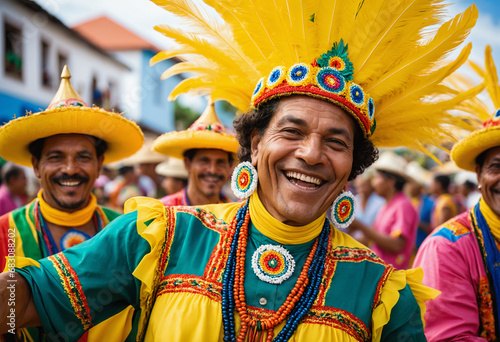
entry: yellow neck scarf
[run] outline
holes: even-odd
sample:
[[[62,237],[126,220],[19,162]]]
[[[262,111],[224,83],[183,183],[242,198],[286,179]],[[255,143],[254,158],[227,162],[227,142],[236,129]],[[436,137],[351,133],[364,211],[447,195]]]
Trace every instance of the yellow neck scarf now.
[[[43,198],[42,194],[43,190],[39,190],[37,197],[40,205],[40,209],[44,219],[52,223],[56,224],[60,226],[71,227],[76,227],[81,226],[91,220],[95,210],[97,202],[96,197],[91,193],[91,199],[88,205],[84,208],[80,210],[71,213],[58,210],[50,206]]]
[[[259,197],[257,191],[255,191],[250,198],[249,206],[250,216],[252,222],[259,232],[281,244],[288,244],[292,245],[305,243],[317,237],[321,233],[326,215],[325,213],[312,222],[304,226],[293,226],[282,223],[275,218],[266,210]]]
[[[484,217],[486,221],[491,232],[497,241],[500,241],[500,219],[491,209],[486,203],[482,197],[481,198],[479,202],[480,210]]]

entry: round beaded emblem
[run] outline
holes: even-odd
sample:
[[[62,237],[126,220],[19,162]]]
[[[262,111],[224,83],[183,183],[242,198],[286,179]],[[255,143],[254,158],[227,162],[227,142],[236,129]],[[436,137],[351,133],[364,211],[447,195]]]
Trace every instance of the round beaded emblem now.
[[[259,279],[265,282],[273,284],[281,284],[292,275],[295,267],[295,261],[289,252],[282,246],[271,245],[267,244],[259,247],[254,253],[252,257],[252,267],[254,272]]]
[[[243,199],[248,198],[255,190],[257,186],[258,180],[257,171],[250,162],[241,162],[235,169],[232,176],[231,181],[231,188],[236,197]]]
[[[347,191],[338,196],[334,202],[332,206],[331,218],[332,222],[336,228],[347,228],[351,224],[354,219],[354,198],[353,194],[349,191]]]
[[[81,243],[91,238],[91,236],[85,233],[80,231],[73,228],[71,228],[68,232],[64,234],[60,241],[60,246],[61,250],[64,250],[71,247]]]
[[[339,72],[332,68],[323,68],[318,72],[316,77],[319,87],[324,90],[330,92],[337,94],[342,92],[345,88],[345,80],[343,76]]]

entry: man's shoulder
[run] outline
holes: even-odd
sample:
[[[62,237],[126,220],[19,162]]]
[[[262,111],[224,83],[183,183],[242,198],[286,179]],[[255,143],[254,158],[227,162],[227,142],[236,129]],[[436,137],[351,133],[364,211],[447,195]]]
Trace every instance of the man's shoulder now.
[[[449,242],[454,243],[467,236],[469,236],[472,231],[472,226],[470,222],[470,212],[466,211],[454,217],[443,224],[434,229],[428,239],[444,239]]]
[[[168,206],[187,205],[184,194],[184,189],[181,190],[173,194],[168,195],[160,199],[160,203],[161,202],[166,206]]]
[[[118,217],[122,215],[122,214],[116,211],[101,205],[98,205],[98,207],[104,214],[108,220],[110,222]]]

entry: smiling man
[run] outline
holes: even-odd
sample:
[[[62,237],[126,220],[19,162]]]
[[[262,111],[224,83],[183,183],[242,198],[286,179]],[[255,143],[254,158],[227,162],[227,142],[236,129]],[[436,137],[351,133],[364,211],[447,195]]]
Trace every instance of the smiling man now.
[[[0,217],[0,270],[4,269],[7,259],[12,266],[14,255],[29,257],[37,260],[56,253],[91,238],[120,214],[96,204],[96,199],[92,192],[93,185],[101,170],[103,163],[120,159],[134,153],[142,145],[143,139],[142,133],[137,125],[119,115],[95,107],[91,108],[85,104],[71,86],[69,70],[64,67],[60,88],[46,111],[28,115],[12,121],[0,128],[0,155],[7,160],[26,166],[32,165],[35,174],[40,180],[42,189],[35,200],[26,205]],[[18,331],[18,339],[38,341],[44,340],[40,329],[24,329]],[[121,132],[126,133],[126,138],[121,138]]]
[[[165,206],[155,199],[135,198],[126,203],[126,213],[92,240],[34,264],[28,260],[13,272],[23,296],[20,325],[43,325],[52,335],[76,342],[90,327],[114,316],[123,318],[114,325],[109,325],[100,341],[112,341],[113,333],[120,332],[131,341],[283,341],[396,341],[402,339],[424,341],[422,314],[427,300],[437,293],[421,284],[421,270],[396,270],[365,247],[334,227],[349,225],[353,209],[350,195],[344,192],[347,184],[378,158],[373,139],[385,145],[404,143],[414,147],[450,134],[439,120],[456,118],[445,114],[452,102],[435,95],[446,87],[419,88],[419,98],[400,93],[408,87],[420,87],[441,58],[416,58],[418,53],[428,53],[430,46],[418,33],[435,24],[443,8],[428,2],[423,12],[419,6],[407,16],[408,2],[399,0],[388,6],[386,1],[299,1],[289,8],[266,1],[255,7],[253,2],[222,0],[207,8],[209,2],[188,1],[184,7],[187,32],[163,24],[156,29],[181,38],[179,48],[157,54],[153,62],[182,53],[184,60],[163,75],[193,70],[193,76],[180,83],[171,96],[190,90],[232,102],[242,113],[233,123],[239,144],[237,164],[230,185],[243,202],[190,206]],[[472,7],[442,28],[456,31],[458,37],[466,36],[466,28],[474,23],[478,12]],[[118,291],[107,291],[106,305],[98,301],[109,286],[110,279],[98,276],[110,269],[124,270]],[[8,302],[7,275],[0,275],[0,331],[5,331],[7,311],[1,304]],[[194,135],[189,148],[225,149],[227,144],[210,145]],[[416,60],[401,79],[395,69],[409,60]],[[163,9],[179,13],[178,4],[157,0]],[[219,129],[206,123],[200,131]],[[454,69],[446,64],[440,77]],[[331,225],[326,210],[331,206],[333,212]],[[200,32],[199,22],[204,21],[206,32]],[[373,29],[380,24],[381,36]],[[68,282],[74,286],[70,289],[63,287]],[[79,262],[84,254],[88,263]]]
[[[157,138],[153,145],[153,150],[175,158],[183,158],[188,175],[188,183],[186,187],[176,193],[168,195],[159,200],[165,205],[184,206],[223,203],[231,202],[222,192],[223,187],[230,175],[234,158],[238,148],[238,141],[231,135],[227,134],[226,129],[216,114],[214,105],[211,101],[202,115],[185,131],[167,133]]]
[[[424,271],[423,283],[439,290],[441,295],[427,304],[425,333],[428,341],[498,341],[500,337],[499,325],[500,319],[500,253],[499,248],[500,232],[500,98],[498,78],[489,45],[486,49],[485,69],[481,74],[485,79],[489,95],[496,108],[493,115],[483,123],[482,127],[455,144],[451,152],[451,158],[458,167],[476,173],[480,192],[482,196],[471,209],[452,218],[434,230],[430,236],[426,238],[419,249],[414,262],[414,267],[422,267]],[[486,111],[487,103],[477,109]]]

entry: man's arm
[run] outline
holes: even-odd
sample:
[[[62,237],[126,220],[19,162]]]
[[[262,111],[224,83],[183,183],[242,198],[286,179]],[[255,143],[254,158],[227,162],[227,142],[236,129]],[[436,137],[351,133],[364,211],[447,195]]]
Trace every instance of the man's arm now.
[[[16,272],[5,272],[0,274],[0,334],[11,332],[18,328],[33,326],[40,326],[41,324],[33,299],[30,287],[24,277]]]
[[[400,253],[404,248],[406,243],[406,239],[400,235],[395,237],[387,235],[365,225],[358,220],[354,220],[350,227],[353,231],[358,230],[362,232],[367,239],[373,242],[383,249],[389,252],[394,253]]]

